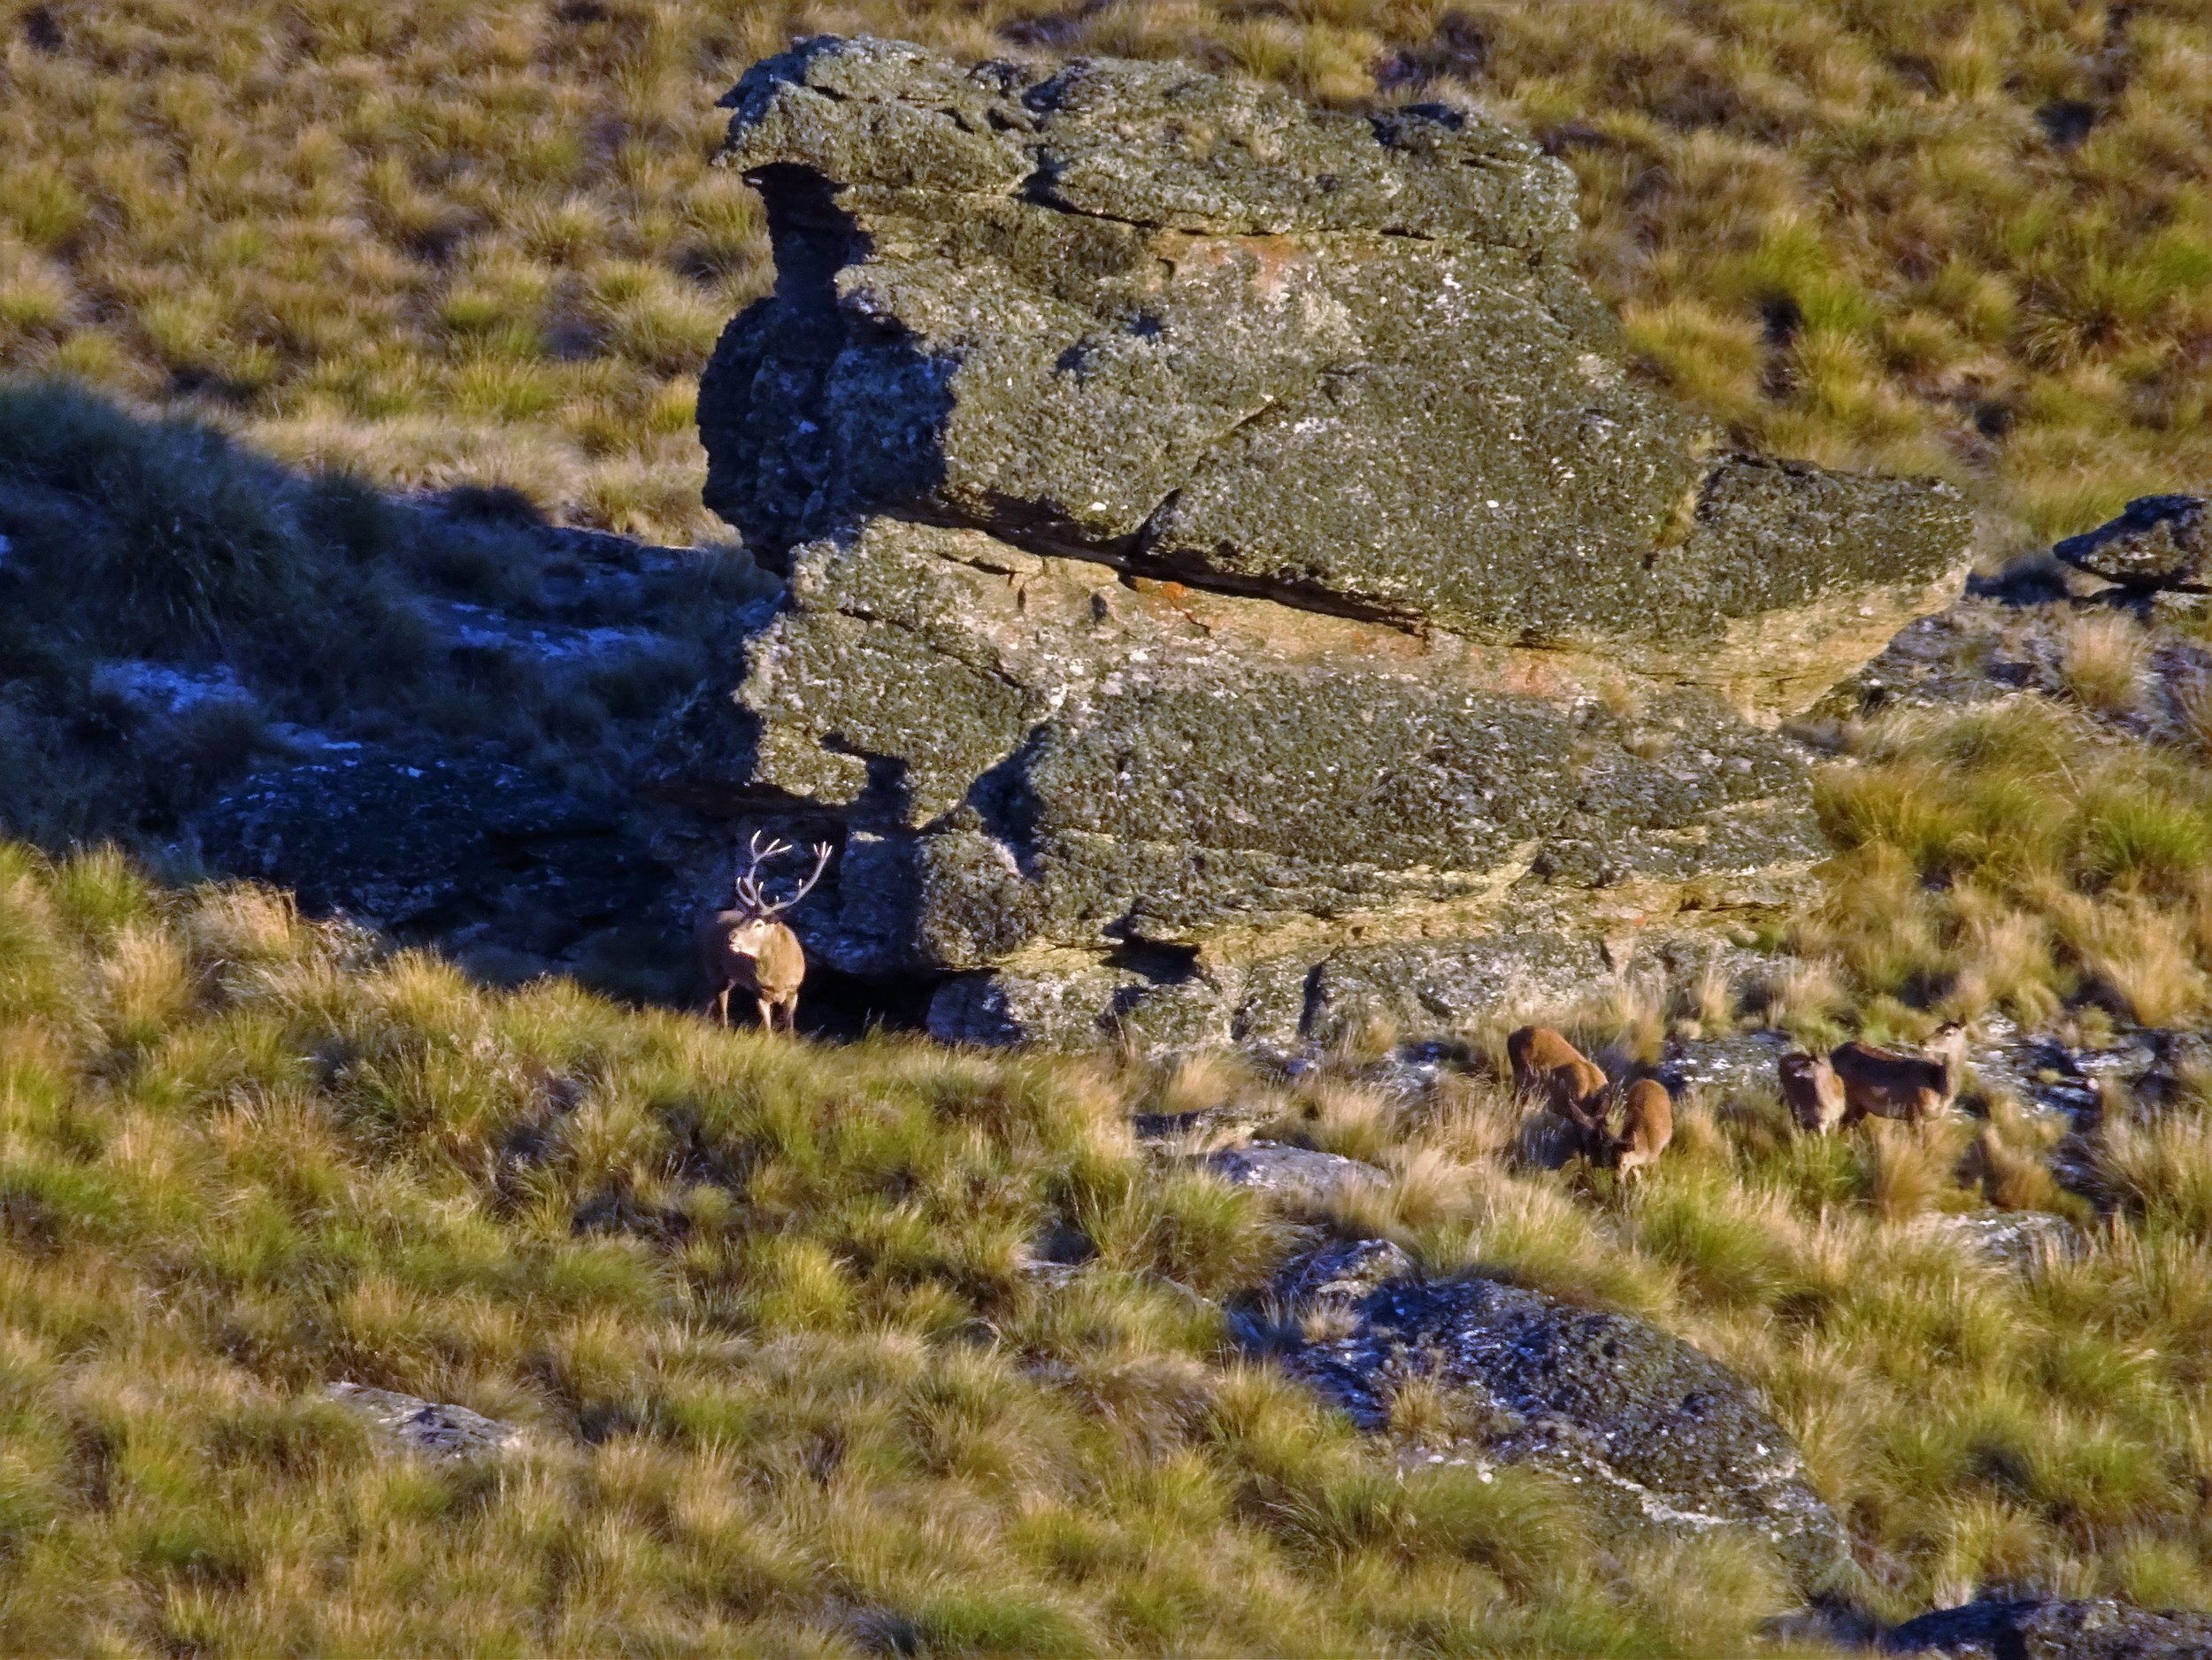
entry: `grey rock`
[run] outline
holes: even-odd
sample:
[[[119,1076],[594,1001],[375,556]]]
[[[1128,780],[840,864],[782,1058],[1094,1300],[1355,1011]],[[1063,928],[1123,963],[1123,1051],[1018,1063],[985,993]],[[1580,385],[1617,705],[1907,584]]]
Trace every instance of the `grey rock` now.
[[[1678,1096],[1694,1091],[1709,1100],[1770,1097],[1778,1094],[1778,1060],[1797,1046],[1784,1032],[1759,1031],[1723,1036],[1670,1040],[1656,1074]]]
[[[1462,1027],[1516,996],[1552,997],[1607,969],[1606,938],[1625,933],[1655,951],[1671,930],[1727,926],[1798,898],[1823,852],[1798,747],[1740,719],[1701,689],[1648,685],[1632,703],[1607,703],[1608,668],[1562,654],[1493,648],[1171,584],[1126,585],[1087,561],[1026,553],[984,534],[878,518],[856,533],[796,550],[784,611],[753,642],[735,694],[710,687],[669,727],[663,790],[803,838],[841,827],[841,857],[794,921],[817,959],[859,978],[943,977],[930,1028],[947,1041],[1091,1041],[1110,1034],[1163,1047],[1325,1034],[1379,1013],[1412,1029]]]
[[[1962,1240],[1993,1259],[2015,1267],[2030,1266],[2047,1253],[2061,1256],[2070,1254],[2081,1242],[2078,1232],[2065,1218],[2046,1212],[2001,1210],[1926,1217],[1921,1225],[1930,1232]]]
[[[671,872],[650,855],[618,803],[590,800],[517,767],[477,758],[416,757],[357,748],[251,774],[198,815],[194,823],[202,857],[213,870],[291,888],[311,912],[340,912],[403,941],[434,940],[460,955],[488,947],[544,972],[616,930],[645,925],[672,903]]]
[[[1294,1309],[1307,1309],[1317,1304],[1344,1304],[1360,1302],[1386,1284],[1409,1277],[1417,1271],[1410,1257],[1392,1241],[1369,1238],[1340,1242],[1318,1251],[1295,1266],[1286,1280],[1288,1301]]]
[[[2059,558],[2090,573],[2131,588],[2151,589],[2203,587],[2208,557],[2212,557],[2212,523],[2206,497],[2180,494],[2146,496],[2129,503],[2118,518],[2094,530],[2058,542],[2053,549]]]
[[[526,1433],[518,1426],[489,1418],[458,1405],[434,1403],[410,1395],[340,1381],[327,1386],[326,1395],[361,1415],[380,1433],[413,1451],[442,1458],[461,1458],[502,1452],[512,1448]]]
[[[732,325],[701,389],[710,501],[770,558],[877,511],[987,529],[1005,538],[1338,610],[1419,620],[1497,643],[1604,645],[1652,670],[1752,685],[1782,702],[1820,690],[1955,588],[1965,565],[1966,510],[1944,488],[1708,455],[1704,435],[1626,374],[1614,325],[1571,269],[1572,180],[1525,136],[1476,114],[1425,105],[1370,118],[1326,112],[1179,65],[1107,62],[965,70],[901,43],[819,39],[753,67],[736,88],[726,160],[763,190],[778,257],[778,291]]]
[[[1978,1602],[1924,1615],[1891,1631],[1882,1641],[1883,1652],[1899,1654],[1938,1652],[1963,1660],[2200,1660],[2212,1651],[2212,1615],[2198,1611],[2151,1611],[2106,1600],[2050,1599]]]
[[[1242,1146],[1218,1150],[1204,1157],[1203,1166],[1233,1184],[1312,1205],[1357,1192],[1381,1188],[1388,1178],[1375,1165],[1339,1155],[1263,1141],[1254,1141]]]
[[[1393,1272],[1352,1304],[1349,1333],[1317,1341],[1290,1335],[1283,1364],[1368,1431],[1386,1431],[1394,1395],[1417,1377],[1443,1387],[1463,1426],[1446,1455],[1534,1466],[1566,1480],[1617,1526],[1684,1537],[1724,1529],[1768,1544],[1809,1591],[1843,1583],[1851,1573],[1847,1538],[1838,1519],[1809,1483],[1801,1453],[1744,1380],[1696,1349],[1635,1318],[1573,1307],[1541,1294],[1482,1278],[1427,1279]],[[1320,1276],[1324,1285],[1356,1264],[1295,1264],[1285,1280],[1293,1292]]]
[[[1207,1044],[1321,1037],[1379,1017],[1417,1029],[1462,1029],[1517,998],[1548,999],[1674,937],[1728,933],[1801,897],[1822,854],[1801,749],[1771,728],[1956,590],[1965,563],[1965,510],[1944,488],[1710,454],[1694,425],[1626,374],[1612,322],[1571,270],[1571,180],[1524,136],[1479,116],[1423,107],[1355,118],[1165,64],[963,67],[895,42],[818,39],[755,66],[734,91],[726,160],[764,194],[779,286],[731,326],[702,385],[709,501],[789,583],[776,619],[667,728],[657,792],[733,821],[841,843],[833,876],[793,919],[815,957],[858,980],[938,981],[928,1024],[947,1041]]]

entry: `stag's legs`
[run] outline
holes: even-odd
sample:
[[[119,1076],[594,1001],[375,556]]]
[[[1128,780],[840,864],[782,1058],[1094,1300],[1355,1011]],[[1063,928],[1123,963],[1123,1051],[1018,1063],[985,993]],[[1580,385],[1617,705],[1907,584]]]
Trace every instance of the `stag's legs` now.
[[[709,1008],[715,1012],[720,1023],[726,1028],[730,1024],[728,1005],[730,988],[724,986],[709,1000]]]
[[[762,1030],[767,1033],[772,1033],[777,1029],[773,1015],[773,1004],[766,996],[757,996],[756,1002]]]

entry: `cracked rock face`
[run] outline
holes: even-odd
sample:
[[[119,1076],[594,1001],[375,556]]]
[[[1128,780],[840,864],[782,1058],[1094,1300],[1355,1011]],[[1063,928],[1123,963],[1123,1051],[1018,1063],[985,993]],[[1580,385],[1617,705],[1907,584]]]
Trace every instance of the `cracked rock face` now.
[[[1387,1430],[1394,1396],[1417,1378],[1442,1390],[1456,1421],[1406,1449],[1406,1456],[1531,1464],[1566,1479],[1621,1527],[1690,1537],[1719,1530],[1743,1534],[1769,1545],[1809,1590],[1851,1572],[1843,1526],[1808,1482],[1801,1454],[1744,1380],[1694,1347],[1632,1318],[1577,1309],[1535,1292],[1479,1278],[1424,1280],[1394,1248],[1371,1241],[1334,1248],[1294,1270],[1286,1282],[1293,1307],[1310,1323],[1317,1308],[1334,1313],[1337,1336],[1294,1341],[1284,1364],[1366,1430]]]
[[[950,1039],[1079,1039],[1115,1028],[1165,1043],[1301,1035],[1377,1013],[1436,1028],[1617,965],[1676,928],[1786,901],[1818,853],[1800,754],[1770,729],[1955,590],[1965,561],[1965,513],[1941,488],[1709,455],[1694,427],[1625,374],[1608,318],[1570,269],[1571,181],[1522,136],[1441,108],[1345,117],[1166,65],[961,67],[896,43],[818,40],[756,66],[737,88],[727,159],[763,192],[777,253],[778,289],[731,325],[701,389],[710,501],[791,584],[782,615],[675,724],[662,790],[730,820],[834,836],[834,876],[794,918],[812,953],[851,975],[941,980],[931,1025]]]

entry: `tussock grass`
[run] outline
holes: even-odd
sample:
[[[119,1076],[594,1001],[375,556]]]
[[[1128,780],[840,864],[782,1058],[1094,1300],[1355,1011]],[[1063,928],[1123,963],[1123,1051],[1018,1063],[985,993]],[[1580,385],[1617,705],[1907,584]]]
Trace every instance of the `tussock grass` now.
[[[491,993],[421,954],[383,955],[251,887],[160,890],[111,852],[60,861],[0,845],[0,1358],[12,1431],[0,1501],[0,1632],[20,1651],[189,1644],[211,1654],[363,1648],[1010,1651],[1731,1652],[1790,1599],[1771,1563],[1743,1546],[1636,1547],[1594,1534],[1570,1488],[1450,1466],[1408,1475],[1227,1336],[1218,1300],[1264,1282],[1304,1225],[1187,1165],[1137,1150],[1128,1113],[1224,1095],[1363,1144],[1388,1104],[1387,1187],[1358,1218],[1443,1272],[1469,1267],[1659,1321],[1746,1372],[1801,1442],[1893,1614],[1998,1579],[2212,1607],[2212,1549],[2194,1497],[2212,1478],[2203,1407],[2212,1338],[2212,1155],[2199,1106],[2105,1139],[2096,1158],[2111,1208],[2074,1249],[2008,1268],[1937,1223],[1985,1200],[2086,1213],[2050,1180],[2051,1133],[2024,1115],[1819,1140],[1790,1135],[1762,1101],[1686,1102],[1671,1156],[1637,1191],[1515,1156],[1526,1103],[1469,1073],[1417,1097],[1376,1095],[1345,1057],[1290,1088],[1219,1061],[1173,1067],[966,1054],[884,1037],[833,1049],[616,1009],[559,982]],[[465,1403],[527,1426],[526,1448],[488,1467],[433,1466],[382,1450],[320,1388],[341,1378]],[[1393,1406],[1407,1434],[1448,1433],[1454,1403],[1413,1389]]]
[[[2212,475],[2204,377],[2212,213],[2200,181],[2212,168],[2211,23],[2184,0],[2069,9],[1988,0],[1947,8],[1819,4],[1373,0],[1258,10],[1238,0],[1082,6],[1046,0],[780,0],[733,8],[687,0],[414,4],[375,17],[356,4],[112,0],[62,8],[15,4],[0,15],[10,99],[0,126],[14,165],[0,191],[0,362],[19,375],[74,377],[149,403],[190,402],[292,462],[339,465],[388,485],[503,482],[575,519],[683,542],[703,528],[689,411],[717,330],[770,281],[758,202],[706,163],[726,118],[712,104],[748,63],[807,33],[868,31],[917,39],[966,58],[1092,53],[1190,59],[1337,105],[1474,97],[1530,125],[1576,173],[1585,223],[1581,258],[1650,371],[1743,443],[1833,463],[1935,470],[1985,482],[2005,542],[2024,549],[2097,521],[2130,496]]]
[[[457,602],[534,614],[550,575],[575,575],[529,501],[511,491],[462,489],[433,503],[392,496],[350,474],[288,470],[199,419],[145,419],[77,387],[52,383],[0,386],[0,829],[54,847],[124,836],[141,847],[173,837],[180,820],[253,765],[296,754],[287,727],[371,742],[492,751],[578,788],[604,791],[631,766],[641,732],[704,674],[706,637],[719,634],[728,607],[773,588],[741,552],[707,547],[633,587],[603,623],[640,625],[638,648],[562,659],[456,642],[434,620]]]
[[[1839,848],[1824,906],[1798,926],[1793,943],[1803,955],[1834,958],[1863,996],[1890,996],[1966,1018],[1996,1007],[2034,1024],[2071,999],[2102,999],[2116,1013],[2151,1025],[2174,1025],[2207,1007],[2212,941],[2203,926],[2212,860],[2212,779],[2193,752],[2113,736],[2061,703],[2030,697],[1989,710],[1913,712],[1878,721],[1861,734],[1857,759],[1824,773],[1816,792],[1824,826]]]
[[[380,955],[251,887],[160,891],[111,852],[52,861],[0,843],[0,1337],[9,1434],[0,1490],[0,1628],[12,1652],[187,1647],[201,1651],[472,1649],[991,1653],[1704,1650],[1740,1645],[1785,1595],[1763,1559],[1714,1561],[1711,1594],[1689,1603],[1666,1580],[1697,1562],[1605,1551],[1566,1490],[1514,1472],[1400,1473],[1302,1389],[1234,1352],[1217,1300],[1264,1280],[1288,1244],[1282,1221],[1213,1177],[1141,1157],[1125,1121],[1147,1081],[1098,1063],[985,1057],[883,1038],[834,1050],[614,1009],[559,982],[493,994],[421,954]],[[526,1426],[527,1447],[493,1466],[442,1467],[383,1451],[321,1388],[337,1378],[458,1402]],[[1036,1272],[1035,1246],[1074,1228],[1092,1248],[1078,1268]]]

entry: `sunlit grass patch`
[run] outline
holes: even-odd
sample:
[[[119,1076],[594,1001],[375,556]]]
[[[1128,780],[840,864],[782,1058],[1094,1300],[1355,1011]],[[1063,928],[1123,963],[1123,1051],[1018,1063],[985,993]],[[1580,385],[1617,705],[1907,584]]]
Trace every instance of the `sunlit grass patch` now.
[[[1434,1272],[1479,1271],[1681,1332],[1761,1386],[1886,1579],[1878,1594],[1896,1612],[1994,1576],[2088,1572],[2094,1585],[2200,1596],[2195,1571],[2170,1550],[2212,1452],[2198,1418],[2212,1312],[2196,1103],[2106,1137],[2095,1166],[2112,1211],[2072,1250],[2008,1266],[1940,1222],[1985,1202],[2084,1211],[2051,1182],[2049,1127],[1994,1103],[1989,1125],[1886,1126],[1820,1139],[1792,1134],[1770,1100],[1684,1103],[1669,1159],[1638,1189],[1518,1161],[1519,1103],[1477,1075],[1402,1100],[1363,1088],[1349,1053],[1290,1092],[1224,1058],[1174,1065],[961,1054],[891,1036],[833,1049],[612,1008],[558,983],[491,994],[421,955],[381,956],[250,887],[163,893],[106,853],[57,865],[7,848],[0,978],[0,1369],[20,1399],[1,1525],[19,1542],[1,1618],[21,1641],[79,1629],[95,1601],[120,1633],[191,1630],[216,1651],[419,1632],[427,1599],[487,1642],[542,1640],[524,1587],[555,1561],[620,1563],[625,1589],[555,1628],[591,1651],[687,1621],[754,1647],[856,1629],[931,1631],[939,1648],[1368,1644],[1395,1632],[1572,1653],[1592,1641],[1664,1653],[1732,1648],[1788,1599],[1757,1552],[1593,1549],[1571,1489],[1461,1465],[1404,1480],[1281,1374],[1237,1354],[1220,1301],[1268,1283],[1304,1223],[1130,1134],[1130,1112],[1235,1103],[1363,1149],[1386,1172],[1366,1218]],[[455,1401],[527,1426],[536,1440],[497,1476],[394,1462],[319,1393],[334,1377]],[[1455,1403],[1413,1390],[1399,1404],[1405,1435],[1448,1436]],[[1000,1587],[1001,1599],[946,1599],[946,1584]]]

